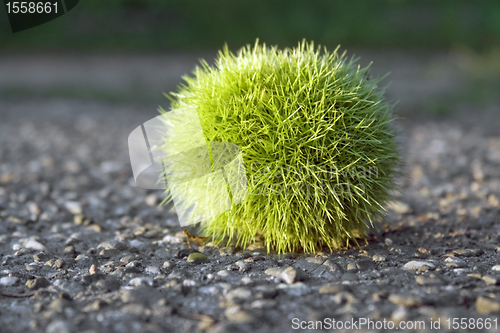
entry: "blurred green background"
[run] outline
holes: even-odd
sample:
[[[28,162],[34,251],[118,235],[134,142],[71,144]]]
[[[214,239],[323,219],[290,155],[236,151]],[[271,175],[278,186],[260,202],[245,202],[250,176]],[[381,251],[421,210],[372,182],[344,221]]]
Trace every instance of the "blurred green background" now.
[[[81,0],[77,7],[63,17],[39,27],[13,35],[6,27],[0,30],[0,50],[41,49],[113,50],[196,50],[219,47],[226,42],[230,45],[253,43],[256,37],[269,43],[289,46],[304,38],[313,39],[318,43],[329,46],[341,44],[346,47],[395,48],[443,48],[464,46],[476,49],[489,48],[500,43],[500,0],[413,0],[312,0],[308,1],[288,0],[206,0]]]
[[[374,59],[374,74],[391,72],[389,98],[400,101],[400,109],[408,113],[421,110],[434,114],[446,114],[466,104],[484,107],[500,104],[500,98],[496,86],[500,86],[500,0],[311,0],[307,1],[287,0],[81,0],[73,10],[59,18],[40,26],[14,34],[10,31],[4,6],[0,6],[0,61],[0,98],[7,99],[33,97],[49,98],[53,97],[86,99],[115,102],[146,102],[154,104],[166,101],[161,93],[173,90],[180,81],[182,74],[188,74],[200,57],[210,62],[226,42],[233,51],[256,40],[281,47],[292,47],[305,38],[332,49],[339,45],[351,55],[360,56],[365,64]],[[15,80],[29,66],[38,84],[32,85],[28,73]],[[99,60],[92,57],[73,59],[75,54],[108,55]],[[87,79],[75,69],[83,70],[83,63],[88,67],[88,76],[95,76],[96,80]],[[40,54],[46,54],[45,72],[41,69]],[[67,63],[67,67],[51,64],[55,62]],[[4,69],[9,66],[18,66],[10,72]],[[124,55],[137,55],[133,60]],[[14,61],[21,54],[23,60]],[[173,55],[162,61],[164,55]],[[110,82],[107,86],[100,81]]]

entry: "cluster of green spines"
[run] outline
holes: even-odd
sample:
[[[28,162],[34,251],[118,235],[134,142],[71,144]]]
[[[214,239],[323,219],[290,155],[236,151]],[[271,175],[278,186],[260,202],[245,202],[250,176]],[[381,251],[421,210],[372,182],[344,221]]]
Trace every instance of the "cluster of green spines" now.
[[[369,67],[361,68],[354,59],[347,60],[345,55],[316,48],[312,43],[301,42],[297,48],[281,50],[256,43],[254,47],[246,46],[235,55],[226,48],[219,54],[214,68],[203,61],[172,97],[172,109],[187,106],[196,107],[207,142],[230,142],[239,145],[242,151],[248,183],[248,194],[244,201],[227,212],[201,224],[202,230],[217,244],[235,239],[243,248],[259,237],[264,240],[268,250],[273,249],[280,253],[301,250],[308,252],[317,251],[325,245],[332,249],[341,247],[358,237],[364,237],[375,219],[384,212],[383,206],[390,198],[390,191],[395,188],[393,180],[399,161],[392,121],[391,106],[383,100],[383,90],[376,85],[381,81],[368,76]]]

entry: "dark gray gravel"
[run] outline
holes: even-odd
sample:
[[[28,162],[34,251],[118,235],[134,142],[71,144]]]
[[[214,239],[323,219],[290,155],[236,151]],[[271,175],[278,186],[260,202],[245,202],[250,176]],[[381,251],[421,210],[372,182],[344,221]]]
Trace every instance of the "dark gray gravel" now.
[[[0,101],[0,332],[292,332],[296,321],[320,321],[326,318],[349,321],[360,319],[425,322],[424,332],[431,331],[430,322],[441,319],[441,328],[446,328],[446,320],[456,318],[497,318],[500,311],[500,199],[500,141],[498,109],[477,111],[474,117],[459,114],[447,120],[438,120],[425,117],[408,117],[399,121],[402,149],[405,154],[407,178],[400,179],[404,194],[397,194],[398,203],[392,205],[379,233],[374,234],[367,245],[333,253],[326,250],[315,254],[287,254],[281,257],[266,253],[258,243],[246,250],[192,245],[209,260],[189,249],[176,217],[167,208],[156,207],[164,195],[159,191],[148,191],[134,187],[128,159],[127,136],[134,127],[157,115],[150,105],[125,105],[53,100]]]

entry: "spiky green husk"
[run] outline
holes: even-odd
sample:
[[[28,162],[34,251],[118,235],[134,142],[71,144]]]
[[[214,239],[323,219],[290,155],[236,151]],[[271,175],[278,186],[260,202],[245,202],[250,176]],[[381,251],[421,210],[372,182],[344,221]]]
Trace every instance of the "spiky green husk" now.
[[[238,244],[244,247],[253,242],[257,236],[262,237],[268,249],[282,253],[301,249],[306,252],[314,252],[325,246],[335,250],[358,237],[363,237],[376,218],[384,212],[384,205],[390,198],[390,191],[395,188],[393,180],[399,160],[392,122],[392,107],[383,100],[383,90],[377,86],[381,79],[368,79],[369,66],[362,69],[354,59],[347,60],[344,54],[316,49],[312,43],[301,42],[295,49],[278,50],[275,46],[270,48],[257,42],[254,47],[247,46],[234,55],[225,47],[212,67],[203,61],[193,72],[194,76],[185,78],[186,84],[181,86],[177,93],[172,93],[172,109],[188,106],[196,106],[207,141],[236,143],[241,148],[248,181],[248,194],[244,201],[225,213],[202,223],[201,228],[217,244],[236,238]]]

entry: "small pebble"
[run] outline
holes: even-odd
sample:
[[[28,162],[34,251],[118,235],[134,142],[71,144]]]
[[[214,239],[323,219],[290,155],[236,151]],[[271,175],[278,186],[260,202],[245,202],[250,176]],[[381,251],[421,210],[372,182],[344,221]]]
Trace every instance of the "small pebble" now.
[[[347,272],[352,273],[356,273],[358,271],[358,267],[357,267],[356,263],[355,263],[352,262],[347,265]]]
[[[26,282],[26,286],[31,289],[37,289],[46,287],[50,285],[50,284],[46,279],[42,277],[43,278],[38,278],[30,279]]]
[[[121,258],[120,257],[120,262],[127,264],[137,258],[134,257],[136,256],[129,255]]]
[[[418,250],[418,252],[424,254],[429,255],[431,254],[430,251],[422,247],[419,247]]]
[[[330,259],[328,259],[322,264],[330,268],[330,272],[333,273],[338,273],[342,272],[342,270],[336,262]]]
[[[234,271],[239,270],[239,267],[238,266],[234,264],[229,264],[231,265],[226,266],[226,270],[230,271]]]
[[[428,271],[430,269],[435,269],[435,265],[432,263],[425,261],[410,261],[403,266],[403,269],[408,270]]]
[[[44,252],[41,252],[33,256],[34,261],[37,262],[43,262],[47,261],[48,257]]]
[[[197,252],[195,252],[188,255],[187,262],[195,263],[196,264],[205,263],[209,263],[210,261],[210,259],[206,256],[204,254]]]
[[[321,265],[325,262],[326,258],[320,256],[316,256],[314,257],[308,257],[307,256],[306,261],[320,265]]]
[[[63,267],[65,263],[62,259],[57,259],[54,263],[52,267],[57,268],[59,269]]]
[[[396,323],[401,323],[399,322],[404,321],[408,319],[409,313],[406,307],[400,306],[397,309],[392,312],[391,316],[391,320]]]
[[[305,274],[302,270],[293,268],[294,267],[288,267],[282,271],[281,278],[288,284],[292,284],[296,282],[296,281],[300,281],[304,279],[305,278]]]
[[[76,253],[75,247],[71,245],[70,245],[66,247],[65,248],[63,252],[64,255],[69,256],[73,258],[75,257]]]
[[[3,277],[1,278],[0,279],[0,285],[7,287],[14,285],[19,279],[16,277]]]
[[[197,282],[193,280],[189,279],[187,279],[183,281],[183,286],[189,287],[193,287],[197,285]]]
[[[482,278],[481,274],[475,273],[471,273],[466,275],[469,277],[480,279]]]
[[[80,202],[74,201],[67,201],[66,203],[65,201],[65,206],[73,215],[77,215],[82,214],[82,208]]]
[[[247,272],[252,267],[247,262],[240,260],[235,263],[239,270],[243,272]]]
[[[499,284],[500,280],[496,277],[488,275],[484,276],[482,276],[482,280],[485,281],[487,285],[494,285]]]
[[[144,286],[153,286],[153,279],[149,277],[136,277],[129,281],[129,285],[132,285],[137,287]]]
[[[391,302],[397,305],[403,306],[418,307],[424,304],[421,298],[417,296],[405,294],[390,294],[388,298]]]
[[[242,284],[248,285],[253,283],[253,281],[250,277],[246,276],[244,277],[240,280]]]
[[[378,262],[386,261],[386,257],[385,256],[376,254],[376,256],[375,254],[372,258],[373,261]]]
[[[95,260],[95,259],[85,254],[80,254],[75,258],[75,262],[78,267],[88,267],[93,264],[94,264]],[[47,266],[47,263],[46,264]]]
[[[459,258],[451,256],[445,259],[446,265],[447,267],[456,268],[462,268],[467,266],[465,265],[467,265],[465,261]]]
[[[40,267],[38,263],[31,263],[27,265],[26,266],[26,270],[30,272],[38,271]]]
[[[226,270],[222,270],[218,272],[217,273],[218,276],[226,277],[230,275],[230,273]]]
[[[500,301],[487,297],[479,296],[476,300],[476,309],[479,313],[483,314],[487,314],[499,312],[500,310]]]
[[[39,216],[41,213],[41,211],[37,203],[34,202],[30,202],[27,204],[28,208],[28,209],[32,215]]]
[[[284,269],[280,267],[270,267],[272,268],[268,268],[265,270],[265,274],[275,277],[281,278]]]
[[[401,201],[392,201],[387,205],[387,209],[388,209],[400,214],[405,214],[411,212],[411,209],[409,205]]]
[[[84,215],[80,214],[76,215],[74,215],[73,220],[75,224],[80,225],[84,222]]]
[[[495,207],[499,207],[500,205],[500,201],[497,196],[493,195],[495,194],[490,194],[488,197],[488,204],[491,206]]]
[[[182,243],[185,241],[182,238],[174,236],[168,235],[167,235],[163,237],[162,242],[169,243],[174,243],[174,244],[178,243]]]
[[[149,194],[145,199],[145,203],[149,206],[156,206],[157,202],[157,196],[154,194]]]
[[[255,321],[255,317],[247,311],[243,310],[238,306],[232,306],[234,307],[230,307],[225,310],[225,315],[228,320],[232,322],[241,323],[249,323]]]
[[[29,239],[24,245],[24,247],[40,251],[47,251],[47,249],[44,245],[37,241],[32,239]]]

